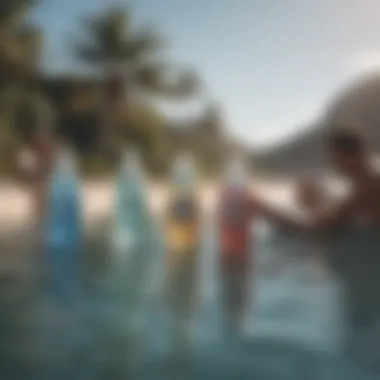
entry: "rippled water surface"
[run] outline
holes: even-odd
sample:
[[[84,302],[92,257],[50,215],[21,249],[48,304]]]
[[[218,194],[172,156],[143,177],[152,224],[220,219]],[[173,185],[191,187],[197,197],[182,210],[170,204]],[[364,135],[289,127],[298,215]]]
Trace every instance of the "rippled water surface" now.
[[[158,249],[149,279],[147,291],[139,313],[135,313],[136,307],[131,307],[130,295],[116,294],[113,287],[114,279],[105,259],[109,250],[105,224],[89,236],[85,252],[87,259],[85,291],[74,305],[59,307],[44,296],[43,287],[37,275],[7,275],[15,272],[6,270],[0,278],[1,343],[1,379],[72,380],[124,379],[128,378],[165,380],[170,378],[209,379],[340,379],[371,379],[370,375],[349,360],[345,360],[340,348],[344,333],[343,298],[339,284],[329,273],[316,273],[314,264],[303,257],[302,252],[309,249],[303,242],[288,236],[270,236],[263,229],[259,243],[261,248],[255,266],[251,286],[253,295],[244,338],[235,340],[227,339],[222,333],[218,300],[218,276],[216,262],[216,243],[210,215],[206,223],[201,253],[201,302],[194,326],[194,347],[187,366],[181,364],[181,373],[173,372],[168,320],[162,301],[161,287],[163,280],[162,252]],[[9,237],[1,247],[3,263],[10,257],[16,262],[13,267],[38,262],[30,252],[30,233],[15,237]],[[206,195],[212,204],[213,193]],[[132,373],[130,366],[134,364]]]

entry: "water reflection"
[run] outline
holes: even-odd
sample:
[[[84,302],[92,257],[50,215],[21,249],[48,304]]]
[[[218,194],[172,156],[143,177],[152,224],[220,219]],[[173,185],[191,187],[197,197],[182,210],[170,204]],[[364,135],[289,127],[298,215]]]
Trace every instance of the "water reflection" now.
[[[142,333],[134,341],[131,336],[123,334],[121,316],[119,305],[111,300],[105,286],[110,274],[107,268],[107,246],[105,233],[102,227],[103,233],[90,238],[86,247],[89,256],[86,293],[79,309],[68,313],[55,308],[38,298],[31,281],[15,277],[3,277],[0,284],[1,314],[1,372],[4,379],[33,379],[32,374],[38,379],[125,379],[126,374],[137,379],[167,379],[172,375],[177,378],[168,365],[168,346],[165,342],[168,338],[165,309],[157,297],[158,291],[152,292],[146,300]],[[259,310],[259,291],[251,309],[246,338],[235,341],[225,341],[218,329],[218,300],[216,282],[216,271],[213,267],[214,243],[212,234],[210,230],[205,235],[203,244],[202,283],[202,307],[197,317],[196,328],[196,341],[187,371],[188,378],[201,379],[206,378],[230,379],[234,378],[299,379],[311,378],[320,379],[371,379],[360,366],[365,367],[366,363],[356,364],[339,352],[339,345],[332,342],[343,322],[337,301],[341,296],[333,295],[334,279],[325,277],[318,288],[315,284],[305,291],[308,276],[298,278],[292,268],[295,258],[282,261],[287,270],[272,271],[269,281],[262,276],[259,284],[252,282],[253,289],[261,288],[267,306],[271,297],[283,300],[274,302],[275,308],[262,318],[268,327],[259,321],[264,312]],[[309,323],[295,322],[293,331],[280,335],[285,330],[280,326],[277,330],[270,324],[272,316],[288,321],[292,319],[291,303],[285,290],[287,285],[293,298],[292,302],[297,303],[296,296],[312,302]],[[132,375],[126,365],[139,344],[142,353]],[[268,237],[266,243],[274,255],[276,246],[285,247],[281,235]],[[343,238],[336,247],[346,252],[350,245]],[[343,271],[347,264],[336,257],[337,266]],[[286,315],[277,310],[282,301],[286,307]],[[288,236],[283,236],[291,250]],[[297,341],[291,338],[296,336],[305,338]],[[300,311],[307,313],[304,303]]]

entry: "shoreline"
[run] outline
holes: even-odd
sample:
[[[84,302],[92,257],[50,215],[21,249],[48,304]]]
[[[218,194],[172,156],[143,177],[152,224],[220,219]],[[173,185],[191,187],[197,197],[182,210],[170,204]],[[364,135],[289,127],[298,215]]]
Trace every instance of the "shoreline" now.
[[[22,266],[27,261],[29,246],[35,235],[35,226],[31,217],[31,210],[27,192],[22,187],[9,183],[0,183],[0,274],[13,272]],[[107,227],[113,214],[113,193],[115,189],[115,182],[102,180],[86,181],[82,181],[81,191],[83,202],[83,212],[84,228],[88,236],[102,234]],[[154,218],[159,217],[167,198],[169,187],[166,183],[147,183],[150,204]],[[251,186],[256,190],[258,189],[261,196],[279,205],[284,204],[289,197],[289,189],[282,185],[276,186],[260,183]],[[199,189],[201,194],[202,206],[204,213],[212,216],[217,194],[216,184],[204,183]]]
[[[21,187],[15,184],[10,182],[6,183],[0,183],[0,230],[8,229],[28,222],[30,214],[30,206],[27,192]],[[91,223],[91,220],[96,220],[100,218],[105,217],[112,212],[112,204],[113,194],[115,186],[113,182],[102,180],[95,181],[82,181],[82,188],[83,210],[86,223]],[[281,206],[286,203],[289,203],[291,188],[284,183],[276,185],[265,183],[250,185],[264,198]],[[169,187],[167,184],[155,182],[156,183],[148,183],[149,189],[149,195],[151,206],[154,212],[159,212],[166,199]],[[204,183],[200,188],[201,195],[203,206],[207,209],[212,208],[215,202],[216,194],[216,184],[210,183]]]

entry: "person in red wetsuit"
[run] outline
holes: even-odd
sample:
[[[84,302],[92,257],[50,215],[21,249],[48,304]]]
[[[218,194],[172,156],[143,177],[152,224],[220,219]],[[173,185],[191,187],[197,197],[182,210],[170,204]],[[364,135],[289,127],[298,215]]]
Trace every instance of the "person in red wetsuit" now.
[[[243,163],[236,160],[229,169],[227,181],[223,184],[219,198],[217,214],[218,226],[218,238],[220,254],[220,269],[222,302],[223,312],[226,324],[225,326],[228,332],[239,333],[243,325],[245,313],[249,298],[249,286],[252,248],[251,243],[251,227],[255,214],[255,210],[250,196],[248,184],[248,175],[245,174]]]

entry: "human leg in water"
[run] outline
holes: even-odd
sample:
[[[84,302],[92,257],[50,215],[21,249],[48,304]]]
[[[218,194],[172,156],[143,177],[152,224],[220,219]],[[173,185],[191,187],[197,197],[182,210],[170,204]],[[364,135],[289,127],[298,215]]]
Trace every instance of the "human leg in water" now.
[[[192,344],[191,318],[182,313],[175,314],[177,315],[172,315],[171,326],[171,337],[172,347],[171,360],[172,368],[176,371],[185,371],[189,360]]]
[[[181,268],[176,268],[173,274],[171,272],[171,279],[169,282],[169,304],[171,331],[172,352],[173,364],[176,369],[183,369],[188,360],[192,345],[192,325],[196,304],[196,265],[192,263],[187,263]]]
[[[222,300],[224,320],[224,328],[226,333],[230,336],[239,336],[243,331],[246,313],[248,297],[247,290],[247,272],[243,263],[231,263],[224,263],[222,278],[223,276],[222,285]]]

